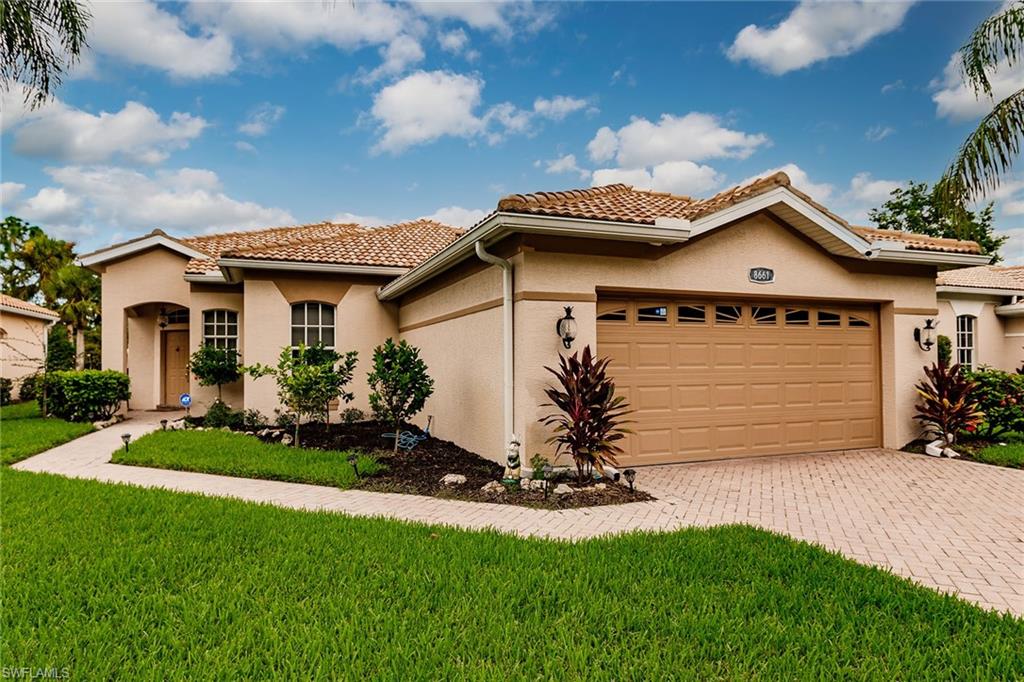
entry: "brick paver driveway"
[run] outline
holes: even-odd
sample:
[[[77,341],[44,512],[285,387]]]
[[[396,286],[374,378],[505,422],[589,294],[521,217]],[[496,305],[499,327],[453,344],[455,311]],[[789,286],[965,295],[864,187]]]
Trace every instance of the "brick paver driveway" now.
[[[988,607],[1024,615],[1024,471],[884,450],[863,451],[654,467],[639,472],[646,488],[663,501],[676,503],[675,517],[686,524],[749,523],[828,547],[858,561],[885,567],[925,585],[954,593]]]
[[[127,424],[93,433],[16,464],[17,469],[245,499],[286,507],[443,524],[472,529],[492,528],[525,536],[578,539],[633,530],[667,530],[743,522],[825,546],[858,561],[889,568],[926,586],[956,593],[985,607],[1024,615],[1024,471],[882,450],[872,450],[641,468],[636,483],[659,498],[655,501],[593,508],[553,511],[407,495],[340,490],[328,487],[110,464],[110,454],[120,446],[120,433],[129,432],[136,438],[156,428],[160,414],[136,413]]]

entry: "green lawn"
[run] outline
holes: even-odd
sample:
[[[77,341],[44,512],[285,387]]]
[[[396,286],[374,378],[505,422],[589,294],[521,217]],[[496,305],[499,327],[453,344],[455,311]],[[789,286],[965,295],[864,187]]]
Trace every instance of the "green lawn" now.
[[[808,545],[747,527],[695,529],[660,535],[641,534],[569,544],[276,508],[237,501],[3,470],[2,591],[0,665],[68,668],[72,677],[100,679],[142,674],[148,679],[328,678],[341,679],[635,679],[702,678],[1009,679],[1024,676],[1024,621],[994,614]]]
[[[74,423],[54,418],[44,418],[40,416],[38,405],[34,401],[0,407],[0,464],[12,464],[83,435],[93,430],[93,426],[88,423]]]
[[[289,447],[278,444],[267,444],[252,436],[229,432],[205,431],[159,431],[149,434],[130,444],[127,452],[123,449],[116,452],[111,460],[115,463],[245,477],[336,486],[342,488],[350,487],[355,481],[354,472],[346,460],[351,453]],[[382,466],[374,458],[360,454],[357,465],[362,476],[376,473]]]
[[[973,453],[974,459],[984,463],[1007,467],[1018,468],[1024,468],[1024,443],[1009,443],[1005,445],[993,445],[980,450]]]

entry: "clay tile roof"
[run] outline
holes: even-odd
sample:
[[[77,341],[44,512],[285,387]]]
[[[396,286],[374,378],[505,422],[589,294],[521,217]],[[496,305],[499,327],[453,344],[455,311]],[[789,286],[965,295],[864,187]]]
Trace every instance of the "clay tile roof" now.
[[[183,244],[198,251],[209,254],[209,259],[192,258],[186,267],[186,274],[200,274],[218,271],[217,259],[229,252],[302,243],[308,241],[342,237],[357,233],[366,229],[354,224],[347,224],[324,222],[304,225],[268,228],[259,230],[222,233],[185,238],[178,240]]]
[[[952,286],[1011,290],[1024,291],[1024,266],[981,266],[940,272],[936,283],[941,286]]]
[[[869,242],[880,241],[889,241],[905,243],[907,249],[916,250],[972,254],[981,254],[981,249],[978,243],[972,241],[933,237],[907,232],[866,227],[852,227],[851,229]]]
[[[298,262],[401,267],[409,268],[414,267],[464,234],[463,230],[425,219],[421,219],[378,228],[359,228],[317,238],[309,236],[299,240],[288,240],[222,252],[224,257],[258,260],[270,260]]]
[[[792,185],[789,176],[782,171],[728,189],[708,198],[700,199],[660,192],[636,189],[623,183],[585,189],[510,195],[499,201],[497,211],[642,224],[654,224],[657,218],[677,218],[695,220],[780,187],[786,187],[793,193],[840,224],[850,229],[868,241],[886,240],[904,243],[907,249],[964,253],[980,253],[980,247],[974,242],[935,238],[915,234],[870,228],[852,227],[843,219]]]
[[[46,315],[56,319],[60,316],[55,312],[45,307],[4,294],[0,294],[0,306],[38,315]]]

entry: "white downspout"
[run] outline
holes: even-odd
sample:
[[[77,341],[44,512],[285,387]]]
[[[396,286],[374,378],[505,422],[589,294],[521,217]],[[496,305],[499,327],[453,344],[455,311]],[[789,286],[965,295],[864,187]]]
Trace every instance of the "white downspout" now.
[[[484,262],[495,265],[502,269],[503,277],[503,334],[504,380],[503,392],[504,400],[504,427],[507,445],[517,440],[515,436],[513,422],[514,382],[513,307],[513,267],[510,261],[496,256],[486,251],[481,241],[476,241],[475,246],[476,255]]]

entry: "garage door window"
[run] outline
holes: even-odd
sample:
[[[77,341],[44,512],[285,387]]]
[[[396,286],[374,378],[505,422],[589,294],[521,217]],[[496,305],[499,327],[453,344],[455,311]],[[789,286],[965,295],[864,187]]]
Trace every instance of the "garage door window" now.
[[[871,326],[870,321],[862,317],[855,315],[851,314],[848,318],[848,326],[852,328],[868,328]]]
[[[740,324],[742,317],[742,307],[737,305],[716,305],[715,310],[715,321],[716,325],[729,324]]]
[[[681,324],[696,324],[703,325],[706,321],[706,307],[703,305],[679,305],[677,312],[677,321]]]
[[[787,308],[785,315],[785,324],[788,326],[808,326],[810,319],[810,312],[808,309],[798,308]]]
[[[667,323],[668,319],[668,310],[667,306],[648,306],[638,308],[638,313],[637,318],[639,322],[650,322]]]
[[[760,306],[752,306],[752,317],[754,325],[777,325],[777,309],[774,307]]]
[[[819,310],[817,318],[818,326],[829,327],[837,327],[841,326],[841,317],[840,313],[833,311]]]
[[[975,317],[967,315],[960,315],[956,319],[957,362],[962,365],[966,369],[973,369],[974,362],[975,330]]]
[[[598,321],[618,321],[625,322],[627,319],[627,310],[625,306],[611,309],[597,316]]]

